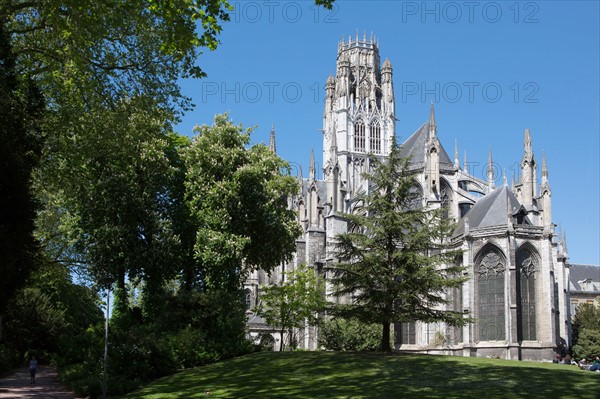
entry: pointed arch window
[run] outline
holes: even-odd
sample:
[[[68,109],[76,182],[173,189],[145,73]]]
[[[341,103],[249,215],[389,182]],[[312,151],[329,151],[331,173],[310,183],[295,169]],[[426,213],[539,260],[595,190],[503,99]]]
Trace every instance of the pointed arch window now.
[[[375,154],[381,154],[381,129],[380,125],[378,121],[374,121],[370,126],[369,143],[370,147],[370,151]]]
[[[450,215],[450,207],[452,196],[452,190],[448,184],[444,179],[440,179],[441,186],[440,190],[440,194],[441,208],[444,210],[442,215],[444,219],[448,219]]]
[[[354,147],[355,151],[360,152],[364,152],[365,150],[365,126],[363,122],[359,121],[355,123],[354,128]]]
[[[520,340],[536,340],[536,304],[535,285],[536,257],[530,248],[524,248],[518,252],[517,258],[517,262],[519,270],[519,297],[520,308],[519,310]]]
[[[480,259],[477,269],[477,276],[478,280],[477,284],[479,301],[478,302],[479,341],[496,341],[505,339],[505,311],[504,288],[505,269],[504,258],[500,252],[494,248],[489,248]]]

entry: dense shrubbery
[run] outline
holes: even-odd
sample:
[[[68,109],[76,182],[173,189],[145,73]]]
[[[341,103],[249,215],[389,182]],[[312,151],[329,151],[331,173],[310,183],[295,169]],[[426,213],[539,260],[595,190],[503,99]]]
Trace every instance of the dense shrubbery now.
[[[366,324],[354,319],[333,318],[325,322],[320,329],[320,344],[325,350],[344,351],[376,351],[381,349],[381,336],[382,326],[374,324]]]
[[[600,356],[600,299],[598,299],[598,307],[593,304],[583,304],[578,307],[572,324],[573,330],[573,354],[578,359],[584,358],[591,359],[596,356]]]
[[[200,292],[190,292],[183,290],[178,293],[164,292],[159,306],[154,310],[165,316],[156,317],[143,311],[143,303],[138,306],[125,305],[116,300],[109,326],[108,381],[108,391],[110,395],[119,395],[130,391],[152,380],[172,373],[179,369],[194,367],[250,352],[253,348],[245,338],[240,323],[244,319],[239,317],[242,302],[234,295],[229,298],[241,304],[212,302],[215,296]],[[81,348],[81,351],[67,351],[60,359],[61,379],[78,394],[96,399],[102,391],[104,340],[104,325],[100,323],[78,336],[70,337],[67,348]]]

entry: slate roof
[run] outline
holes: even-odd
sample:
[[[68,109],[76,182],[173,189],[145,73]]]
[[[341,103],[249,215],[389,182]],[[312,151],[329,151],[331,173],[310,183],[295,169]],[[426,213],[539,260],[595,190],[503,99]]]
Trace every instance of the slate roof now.
[[[571,264],[569,267],[569,280],[571,292],[593,292],[600,294],[600,265]],[[592,291],[583,283],[590,278],[593,282],[592,286],[593,290]]]
[[[503,186],[496,189],[490,193],[480,198],[464,217],[460,219],[454,232],[454,236],[464,234],[465,220],[468,218],[470,229],[497,226],[505,226],[508,222],[508,214],[509,210],[513,214],[517,212],[521,206],[514,194],[507,186]]]
[[[424,163],[425,145],[428,139],[429,131],[429,122],[426,122],[416,131],[402,144],[400,153],[403,158],[411,157],[411,163],[415,164]],[[453,164],[444,148],[440,142],[440,147],[439,160],[441,168],[453,167]]]

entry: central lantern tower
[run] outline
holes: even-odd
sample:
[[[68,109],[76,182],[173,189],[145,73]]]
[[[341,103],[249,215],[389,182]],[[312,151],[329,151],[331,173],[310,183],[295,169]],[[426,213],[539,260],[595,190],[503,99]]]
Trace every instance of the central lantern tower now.
[[[331,204],[331,214],[342,212],[352,212],[357,204],[354,200],[357,194],[369,189],[362,175],[369,169],[368,154],[385,156],[389,154],[395,132],[394,95],[392,80],[392,67],[390,61],[386,60],[381,67],[377,40],[372,38],[368,40],[364,35],[362,41],[357,36],[354,40],[342,41],[338,44],[336,76],[331,76],[327,79],[325,108],[323,118],[323,173],[327,188],[328,197],[326,201]]]

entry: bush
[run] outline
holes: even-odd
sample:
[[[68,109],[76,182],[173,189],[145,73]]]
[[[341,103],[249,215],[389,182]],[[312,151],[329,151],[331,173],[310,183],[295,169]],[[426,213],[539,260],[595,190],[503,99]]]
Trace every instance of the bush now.
[[[582,329],[579,333],[577,344],[574,345],[573,350],[574,354],[577,359],[585,358],[588,359],[592,359],[600,355],[600,331],[589,329]]]
[[[7,371],[11,370],[17,366],[21,364],[20,359],[19,352],[11,346],[7,344],[0,344],[0,374]]]
[[[342,351],[379,351],[381,347],[382,325],[366,324],[354,319],[335,318],[326,321],[322,326],[320,330],[319,339],[320,345],[327,350]]]

